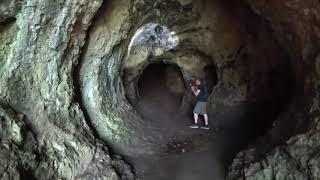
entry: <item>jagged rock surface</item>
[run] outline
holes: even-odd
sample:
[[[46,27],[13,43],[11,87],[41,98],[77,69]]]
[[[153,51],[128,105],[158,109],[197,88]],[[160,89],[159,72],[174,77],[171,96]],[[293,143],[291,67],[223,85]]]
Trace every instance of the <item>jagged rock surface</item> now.
[[[319,100],[319,72],[319,43],[320,37],[319,28],[320,16],[319,18],[320,7],[319,2],[314,0],[298,1],[280,0],[282,1],[248,1],[255,12],[268,20],[273,30],[275,36],[283,47],[287,50],[291,57],[291,65],[295,74],[295,88],[294,96],[291,103],[285,112],[284,111],[275,122],[273,127],[270,131],[266,143],[253,146],[249,149],[239,153],[236,157],[229,169],[228,179],[293,179],[319,179],[320,176],[319,171],[319,119],[320,115]],[[269,146],[282,144],[274,148]],[[264,144],[269,144],[267,148]]]
[[[96,139],[85,120],[84,115],[75,98],[73,71],[77,64],[81,49],[85,42],[86,32],[93,17],[101,5],[101,1],[50,1],[26,0],[22,2],[10,1],[1,2],[1,21],[11,17],[17,19],[1,26],[0,34],[0,58],[0,77],[0,93],[1,107],[0,112],[1,142],[0,146],[1,156],[0,179],[22,179],[26,178],[45,179],[90,179],[94,178],[105,179],[133,179],[134,177],[129,166],[119,157],[114,157],[108,152],[108,148]],[[16,9],[21,9],[18,14]]]

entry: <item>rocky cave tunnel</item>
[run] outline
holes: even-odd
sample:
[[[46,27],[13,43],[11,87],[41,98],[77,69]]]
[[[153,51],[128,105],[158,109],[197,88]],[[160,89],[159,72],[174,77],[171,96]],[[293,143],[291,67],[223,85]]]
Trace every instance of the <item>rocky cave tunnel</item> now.
[[[139,79],[138,84],[139,93],[140,99],[140,103],[139,101],[140,106],[146,106],[145,109],[152,109],[153,105],[154,109],[158,109],[160,114],[164,113],[173,113],[177,112],[182,101],[183,96],[185,91],[185,85],[183,77],[179,67],[173,65],[169,65],[162,63],[158,63],[156,64],[152,64],[148,65]],[[154,114],[154,116],[158,116],[159,114]],[[143,110],[141,113],[143,114]]]
[[[318,161],[319,115],[319,37],[319,2],[311,0],[293,2],[286,0],[264,2],[260,1],[184,0],[131,0],[62,1],[13,0],[0,2],[0,116],[1,120],[0,169],[0,179],[92,179],[96,178],[115,179],[305,179],[320,178]],[[209,93],[208,108],[211,129],[207,131],[189,129],[195,99],[187,85],[196,78],[202,79]]]
[[[155,109],[159,109],[159,112],[168,113],[179,113],[179,111],[186,112],[186,110],[183,110],[183,102],[184,96],[191,96],[189,86],[189,84],[195,82],[187,82],[184,77],[181,68],[176,65],[170,64],[161,63],[154,63],[147,66],[139,78],[137,86],[138,86],[138,92],[139,96],[138,101],[138,110],[140,106],[144,106],[143,102],[147,103],[146,108],[151,108],[150,104],[153,104]],[[207,90],[210,95],[213,89],[213,88],[217,83],[217,77],[215,68],[213,65],[209,65],[204,68],[202,73],[203,75],[203,79],[201,79]],[[193,113],[189,111],[188,114]],[[137,106],[134,103],[133,106]]]

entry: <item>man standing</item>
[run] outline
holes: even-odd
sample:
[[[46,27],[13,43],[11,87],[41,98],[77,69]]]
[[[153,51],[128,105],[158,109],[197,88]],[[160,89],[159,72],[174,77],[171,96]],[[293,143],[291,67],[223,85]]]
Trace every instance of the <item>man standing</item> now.
[[[192,128],[199,128],[198,121],[199,114],[204,116],[205,123],[205,126],[200,127],[203,129],[209,130],[208,117],[206,109],[207,102],[208,98],[208,94],[205,87],[204,86],[198,78],[195,82],[197,86],[192,86],[194,85],[190,84],[193,94],[197,97],[197,102],[195,107],[193,111],[194,115],[194,124],[189,127]]]

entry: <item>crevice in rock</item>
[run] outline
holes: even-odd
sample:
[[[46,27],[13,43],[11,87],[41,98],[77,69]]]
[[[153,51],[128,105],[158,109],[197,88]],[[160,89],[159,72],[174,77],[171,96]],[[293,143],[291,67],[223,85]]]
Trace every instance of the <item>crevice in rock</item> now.
[[[83,101],[80,82],[80,70],[82,65],[82,55],[80,55],[78,64],[74,70],[73,72],[74,94],[73,100],[78,104],[84,116],[85,120],[87,124],[90,128],[90,130],[95,137],[99,139],[99,135],[96,131],[93,125],[92,124],[92,120],[91,122],[90,117],[84,105],[83,106]],[[86,44],[82,49],[86,48]]]
[[[205,74],[204,79],[204,83],[206,87],[209,94],[211,94],[214,88],[214,86],[216,86],[218,82],[217,72],[216,71],[216,67],[213,64],[205,66],[203,70]]]
[[[85,52],[88,47],[88,43],[87,43],[89,38],[91,29],[92,29],[92,25],[90,25],[86,32],[86,36],[84,45],[81,49],[77,64],[75,66],[72,73],[74,90],[73,101],[78,104],[84,116],[86,124],[90,127],[90,129],[91,133],[97,138],[99,139],[99,135],[93,125],[89,115],[84,105],[83,104],[83,99],[81,90],[80,75],[81,69],[83,65],[83,57]],[[98,12],[93,19],[92,21],[94,21],[98,15]],[[100,9],[102,8],[101,6]]]
[[[37,180],[37,179],[33,173],[33,170],[31,169],[26,169],[20,165],[20,167],[18,164],[17,170],[18,168],[20,178],[23,180]]]
[[[4,21],[0,23],[0,33],[1,31],[1,26],[5,27],[6,26],[7,26],[16,21],[16,18],[15,17],[11,17],[9,18],[8,18]]]

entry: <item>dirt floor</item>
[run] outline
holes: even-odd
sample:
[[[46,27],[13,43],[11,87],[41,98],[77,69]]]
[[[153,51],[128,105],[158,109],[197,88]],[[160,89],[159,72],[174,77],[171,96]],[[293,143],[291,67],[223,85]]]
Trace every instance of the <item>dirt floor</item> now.
[[[154,155],[147,155],[143,157],[137,157],[132,160],[138,179],[147,180],[197,180],[208,179],[217,180],[224,179],[226,171],[227,165],[238,150],[248,143],[248,136],[241,131],[230,128],[231,129],[215,130],[213,126],[211,130],[193,129],[189,128],[192,118],[181,115],[173,115],[168,117],[164,117],[167,115],[157,116],[152,112],[151,118],[149,115],[149,121],[152,118],[158,121],[162,122],[162,126],[166,123],[168,128],[166,132],[167,140],[163,145],[159,146],[159,153]],[[147,106],[150,113],[152,108],[151,106]]]
[[[180,102],[178,97],[174,94],[170,93],[164,85],[163,78],[154,76],[161,76],[161,70],[158,72],[150,70],[143,78],[140,87],[141,99],[136,108],[146,121],[153,123],[154,126],[159,126],[158,131],[164,136],[160,138],[166,140],[159,145],[159,152],[153,155],[146,155],[142,157],[131,158],[130,160],[135,169],[138,179],[147,180],[215,180],[224,179],[227,166],[231,161],[236,152],[248,144],[251,139],[256,136],[255,132],[249,131],[253,124],[249,121],[243,121],[243,119],[239,118],[239,114],[235,113],[237,117],[229,116],[223,129],[216,129],[212,126],[210,130],[194,129],[190,129],[189,126],[192,122],[192,114],[179,114],[179,108]],[[209,118],[211,122],[214,120]]]

